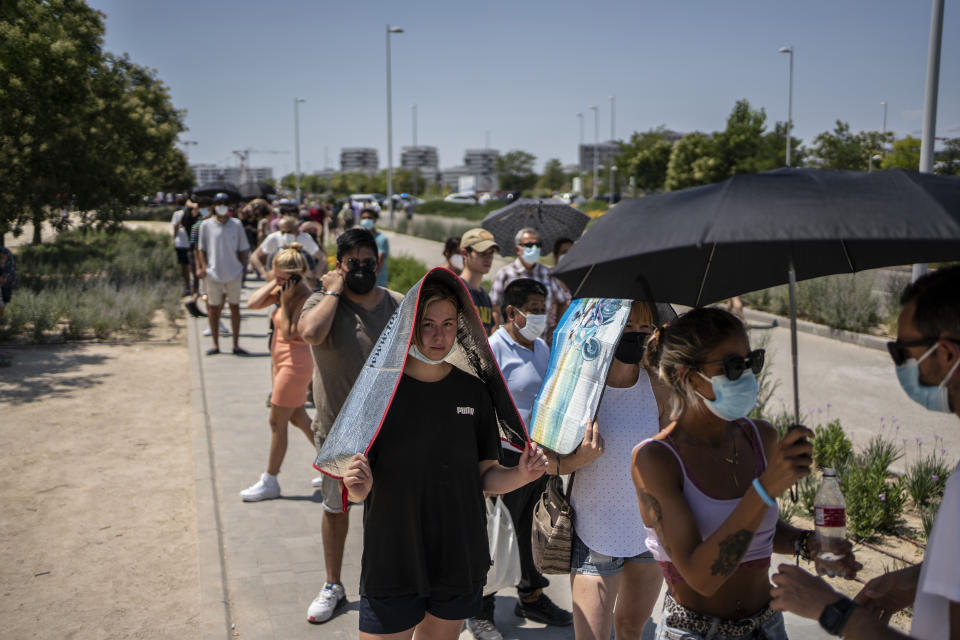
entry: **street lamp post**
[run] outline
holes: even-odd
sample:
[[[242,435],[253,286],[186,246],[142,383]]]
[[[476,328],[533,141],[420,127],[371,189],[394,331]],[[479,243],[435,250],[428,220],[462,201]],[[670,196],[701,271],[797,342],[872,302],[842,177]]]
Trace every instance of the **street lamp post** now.
[[[932,0],[931,23],[928,46],[928,57],[926,73],[924,107],[919,168],[919,172],[932,173],[934,156],[936,119],[938,99],[939,75],[942,39],[944,4],[944,0]],[[927,264],[914,264],[912,268],[912,281],[916,280],[927,272]]]
[[[786,167],[791,167],[791,143],[792,121],[792,96],[793,74],[794,49],[792,45],[789,47],[783,47],[779,49],[780,53],[789,53],[789,78],[788,101],[788,118],[786,130]]]
[[[599,145],[598,141],[599,133],[599,123],[598,106],[590,106],[589,109],[594,111],[595,119],[594,151],[593,156],[593,199],[597,199],[599,194],[598,189]]]
[[[389,211],[389,218],[391,227],[395,226],[394,225],[393,177],[392,156],[392,107],[391,84],[391,61],[390,36],[394,33],[403,33],[403,29],[398,27],[392,27],[388,24],[386,27],[386,85],[387,107],[387,159],[388,165],[387,188],[387,195]]]
[[[578,156],[579,174],[581,181],[581,186],[580,184],[581,191],[580,195],[582,196],[582,192],[584,188],[584,177],[582,157],[582,147],[584,143],[584,119],[583,121],[584,114],[580,112],[576,114],[579,121],[579,137]]]
[[[879,154],[875,154],[870,156],[868,163],[868,173],[871,173],[872,171],[873,162],[878,162],[882,161],[883,157]]]
[[[609,174],[610,190],[610,204],[613,205],[614,183],[614,173],[615,169],[614,164],[614,158],[612,155],[611,157],[608,170]],[[611,144],[615,139],[615,96],[609,96],[611,113]]]
[[[296,202],[299,207],[301,200],[301,179],[300,156],[299,122],[298,107],[299,103],[305,102],[305,99],[299,98],[294,98],[294,114],[295,138],[296,186]]]
[[[419,151],[417,145],[417,104],[412,104],[412,138],[414,158],[416,158],[416,163],[413,169],[413,191],[411,195],[415,198],[417,196],[418,186],[419,158]]]
[[[887,105],[886,101],[881,101],[882,115],[882,122],[881,120],[882,127],[881,131],[882,135],[881,140],[881,149],[884,154],[885,152],[885,139],[886,129],[887,109]]]

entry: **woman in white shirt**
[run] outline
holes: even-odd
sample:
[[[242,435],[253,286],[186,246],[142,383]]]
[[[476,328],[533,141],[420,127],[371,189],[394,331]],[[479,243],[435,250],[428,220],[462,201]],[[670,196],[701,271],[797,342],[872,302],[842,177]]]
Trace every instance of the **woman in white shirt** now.
[[[617,638],[639,638],[659,595],[662,579],[657,564],[644,544],[645,534],[630,475],[631,453],[637,443],[658,433],[667,414],[660,407],[666,405],[667,394],[655,373],[651,374],[640,364],[646,339],[654,327],[654,317],[647,302],[634,302],[608,373],[596,420],[588,422],[585,439],[574,453],[549,460],[550,473],[568,474],[575,471],[571,499],[574,510],[574,534],[572,548],[571,577],[575,633],[578,640],[609,640],[612,625]]]

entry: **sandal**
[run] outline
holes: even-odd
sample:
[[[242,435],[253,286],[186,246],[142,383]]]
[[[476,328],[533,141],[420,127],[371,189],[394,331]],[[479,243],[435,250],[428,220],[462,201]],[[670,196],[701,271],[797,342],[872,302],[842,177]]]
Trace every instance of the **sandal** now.
[[[220,353],[220,351],[218,347],[212,347],[206,351],[206,355],[208,356],[215,355]]]

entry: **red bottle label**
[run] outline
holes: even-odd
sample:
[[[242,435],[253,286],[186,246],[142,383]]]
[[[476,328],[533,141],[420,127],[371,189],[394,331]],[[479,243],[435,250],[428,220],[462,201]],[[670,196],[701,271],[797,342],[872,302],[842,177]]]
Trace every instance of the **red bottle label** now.
[[[840,507],[818,507],[815,507],[815,522],[816,526],[825,527],[846,527],[845,509]]]

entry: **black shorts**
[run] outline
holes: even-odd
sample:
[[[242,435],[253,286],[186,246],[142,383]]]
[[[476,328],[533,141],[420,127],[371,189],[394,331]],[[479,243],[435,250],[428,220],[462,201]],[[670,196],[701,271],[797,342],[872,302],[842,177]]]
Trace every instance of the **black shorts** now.
[[[2,287],[0,290],[0,298],[3,302],[4,305],[10,302],[12,295],[12,287]]]
[[[176,248],[177,257],[179,265],[186,265],[190,264],[190,248]]]
[[[411,595],[388,597],[361,597],[359,616],[359,630],[364,633],[379,634],[392,634],[413,628],[423,620],[427,611],[436,618],[447,620],[461,620],[475,616],[480,613],[482,598],[482,589],[478,588],[475,592],[464,594],[454,594],[442,592],[431,592],[430,598]]]

